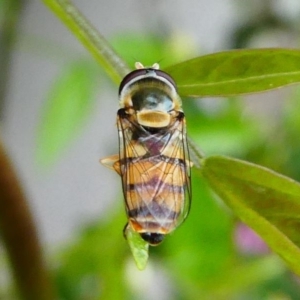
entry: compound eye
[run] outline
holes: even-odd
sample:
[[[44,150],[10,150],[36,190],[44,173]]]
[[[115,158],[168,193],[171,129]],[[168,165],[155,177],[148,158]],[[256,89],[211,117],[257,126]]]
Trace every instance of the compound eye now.
[[[160,70],[151,68],[145,68],[143,69],[138,69],[131,72],[124,77],[120,84],[119,89],[119,95],[120,95],[125,85],[130,82],[137,77],[144,76],[146,77],[147,74],[149,74],[149,72],[155,72],[157,77],[159,78],[159,77],[163,78],[173,85],[175,88],[176,90],[176,84],[173,78],[168,74]]]
[[[158,245],[162,242],[164,238],[164,234],[154,233],[145,232],[140,234],[143,239],[151,245],[154,246]]]
[[[148,74],[147,73],[147,69],[139,69],[135,70],[126,75],[121,82],[119,88],[119,94],[120,94],[124,86],[131,81],[136,77],[137,77]]]
[[[176,84],[173,78],[168,74],[160,70],[157,70],[155,71],[158,76],[162,77],[171,83],[175,88],[176,90]]]

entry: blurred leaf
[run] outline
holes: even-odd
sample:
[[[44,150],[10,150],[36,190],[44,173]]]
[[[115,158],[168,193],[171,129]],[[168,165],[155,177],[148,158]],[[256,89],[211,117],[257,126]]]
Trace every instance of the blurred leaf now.
[[[124,33],[113,38],[111,42],[115,49],[117,49],[129,66],[133,67],[136,60],[146,66],[151,66],[157,62],[162,66],[171,64],[193,56],[196,48],[192,39],[185,34],[184,35],[175,32],[172,36],[159,36],[151,34]]]
[[[206,155],[222,153],[228,155],[241,156],[252,146],[256,145],[261,138],[260,135],[260,123],[241,113],[243,106],[241,99],[215,99],[209,103],[218,104],[208,109],[204,106],[202,101],[184,101],[184,110],[187,121],[188,133],[192,136],[194,141],[199,143]]]
[[[122,231],[125,221],[124,209],[120,209],[120,205],[117,205],[112,212],[106,214],[107,217],[101,220],[98,224],[94,224],[87,227],[82,231],[75,242],[67,247],[56,261],[59,261],[58,267],[55,273],[55,276],[59,292],[60,299],[69,300],[94,299],[112,299],[129,299],[127,296],[129,292],[124,280],[124,267],[127,257],[131,259],[128,245],[122,235]]]
[[[177,83],[179,94],[183,96],[189,96],[193,97],[204,96],[226,96],[258,92],[274,89],[286,85],[300,82],[300,51],[288,49],[272,49],[259,49],[239,50],[222,52],[203,56],[163,69],[172,75]]]
[[[172,276],[176,278],[179,286],[192,283],[199,288],[203,288],[209,284],[217,284],[216,279],[227,269],[229,259],[232,254],[232,241],[231,237],[232,219],[225,209],[218,204],[212,196],[210,189],[198,172],[192,169],[192,201],[190,214],[183,224],[172,234],[168,236],[162,245],[152,250],[164,251],[165,258],[163,259],[168,262],[168,267]]]
[[[126,33],[121,35],[116,36],[111,42],[115,49],[117,49],[129,66],[133,67],[135,62],[138,61],[145,65],[151,65],[157,61],[157,60],[163,58],[161,57],[163,50],[163,40],[156,36],[152,35],[142,35]],[[127,46],[130,45],[130,47]]]
[[[294,89],[290,100],[285,102],[285,106],[283,107],[285,115],[284,114],[285,119],[285,123],[284,124],[286,128],[293,137],[292,137],[294,141],[290,141],[288,142],[299,144],[299,139],[297,139],[298,135],[299,135],[300,125],[299,110],[300,112],[300,100],[299,102],[300,96],[300,86],[295,89]]]
[[[148,254],[149,244],[142,239],[139,233],[135,232],[131,227],[132,226],[127,226],[125,231],[126,237],[132,253],[134,259],[138,269],[143,271],[146,267],[148,259]]]
[[[238,160],[219,156],[212,156],[203,160],[202,174],[210,184],[216,193],[230,206],[240,219],[259,233],[272,249],[280,255],[295,273],[300,274],[300,267],[299,263],[300,259],[300,236],[299,232],[300,218],[300,184],[287,177],[274,172],[266,168]]]
[[[282,262],[277,256],[273,255],[269,255],[254,259],[239,265],[232,266],[226,270],[224,272],[219,278],[219,282],[211,287],[216,299],[237,299],[242,298],[238,296],[247,291],[248,296],[263,283],[267,281],[273,280],[284,275],[286,271],[285,267]],[[251,297],[248,299],[257,299],[257,297]]]
[[[273,142],[271,150],[274,154],[279,153],[284,160],[284,167],[294,179],[300,180],[300,138],[299,140],[300,124],[299,112],[300,106],[300,88],[295,89],[291,99],[285,102],[284,110],[283,123],[278,126],[279,128],[273,136],[274,138],[282,148],[277,147],[276,149]],[[280,135],[280,130],[283,132],[281,134],[282,138],[278,139]]]
[[[38,130],[36,156],[38,163],[44,166],[48,166],[54,162],[60,156],[62,152],[73,138],[77,135],[85,120],[90,114],[94,102],[95,82],[96,84],[95,70],[93,66],[86,62],[76,62],[64,69],[63,74],[57,79],[50,92],[44,110]]]

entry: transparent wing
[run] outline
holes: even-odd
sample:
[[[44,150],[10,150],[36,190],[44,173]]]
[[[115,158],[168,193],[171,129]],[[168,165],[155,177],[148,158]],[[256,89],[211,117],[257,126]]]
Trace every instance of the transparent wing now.
[[[190,170],[191,164],[189,158],[189,154],[186,137],[185,120],[183,115],[175,120],[169,128],[150,133],[125,114],[118,113],[118,124],[120,147],[120,171],[127,211],[130,217],[135,218],[142,216],[146,219],[154,219],[157,223],[169,222],[177,225],[184,220],[188,213],[191,199],[190,174]]]
[[[187,140],[189,147],[190,158],[192,163],[196,168],[200,169],[201,167],[201,159],[205,156],[203,152],[193,140],[190,136],[187,135]]]

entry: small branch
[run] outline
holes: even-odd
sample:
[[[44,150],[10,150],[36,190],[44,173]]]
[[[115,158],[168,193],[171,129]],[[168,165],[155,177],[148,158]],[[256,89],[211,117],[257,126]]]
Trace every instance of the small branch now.
[[[105,39],[89,22],[69,0],[42,0],[65,24],[72,32],[92,54],[115,83],[119,84],[122,79],[130,70],[126,64],[117,54]]]
[[[34,223],[23,192],[18,179],[15,173],[12,165],[0,141],[0,229],[3,240],[5,244],[12,267],[16,282],[20,292],[22,299],[31,300],[51,300],[55,299],[42,256],[41,249],[38,239]]]
[[[25,5],[25,0],[10,0],[1,4],[1,9],[3,9],[2,16],[0,20],[0,71],[1,69],[0,76],[0,120],[3,116],[3,108],[6,94],[7,90],[7,83],[9,79],[10,64],[11,58],[11,51],[14,45],[14,41],[16,34],[16,29],[22,9]]]

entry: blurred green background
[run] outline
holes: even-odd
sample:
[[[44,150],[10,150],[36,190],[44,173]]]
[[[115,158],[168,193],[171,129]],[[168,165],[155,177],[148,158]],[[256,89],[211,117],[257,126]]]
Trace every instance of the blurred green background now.
[[[120,181],[117,175],[99,165],[98,159],[117,152],[116,112],[118,108],[117,89],[78,42],[40,2],[13,0],[11,8],[5,0],[0,0],[1,58],[0,64],[1,74],[1,131],[28,195],[60,299],[293,299],[300,299],[300,280],[287,269],[282,261],[270,251],[259,237],[239,221],[205,185],[196,169],[192,173],[194,183],[192,207],[188,219],[157,248],[151,248],[148,268],[142,272],[136,269],[127,244],[122,235],[122,229],[126,222]],[[133,67],[135,60],[149,66],[158,61],[162,67],[196,56],[231,48],[262,47],[299,47],[300,4],[296,1],[215,0],[211,1],[156,1],[144,3],[133,0],[125,4],[121,1],[79,1],[74,1],[100,32],[105,35],[122,57]],[[298,115],[300,91],[299,86],[267,93],[228,99],[183,99],[189,134],[205,154],[224,154],[261,164],[300,181],[300,119]],[[14,299],[14,292],[4,251],[1,247],[0,299]]]

